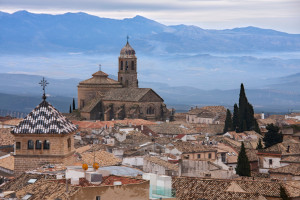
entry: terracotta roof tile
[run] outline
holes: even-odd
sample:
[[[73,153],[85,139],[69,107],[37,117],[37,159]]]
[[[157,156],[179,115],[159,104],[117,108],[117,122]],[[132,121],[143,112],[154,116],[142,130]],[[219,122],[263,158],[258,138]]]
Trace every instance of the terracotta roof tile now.
[[[11,129],[7,128],[0,128],[0,146],[13,145],[14,143],[14,136],[10,133],[11,131]]]
[[[14,156],[10,155],[6,155],[8,156],[4,156],[0,158],[0,167],[2,167],[10,170],[14,170]]]
[[[227,197],[223,199],[231,199],[229,200],[238,199],[257,199],[257,194],[267,197],[280,197],[280,182],[265,181],[261,181],[239,180],[217,179],[205,179],[201,178],[181,177],[174,177],[172,181],[172,186],[176,192],[176,196],[179,200],[204,198],[205,199],[219,199],[218,197],[222,198],[222,194],[225,194],[227,189],[232,185],[232,182],[235,182],[241,189],[245,191],[244,193],[240,192],[229,192]]]
[[[120,165],[121,161],[119,158],[117,158],[112,154],[105,151],[96,151],[95,153],[93,152],[85,152],[81,154],[81,157],[82,163],[85,163],[89,165],[93,165],[94,161],[94,155],[95,157],[95,162],[99,163],[100,168],[101,167],[105,166]]]
[[[296,163],[292,163],[294,164],[289,164],[289,165],[277,168],[271,169],[270,168],[269,173],[275,173],[286,174],[290,174],[296,176],[300,176],[300,164]]]
[[[178,171],[178,165],[172,164],[168,162],[157,157],[150,156],[152,157],[145,157],[144,159],[149,161],[150,162],[151,162],[164,167],[170,170],[177,171]]]

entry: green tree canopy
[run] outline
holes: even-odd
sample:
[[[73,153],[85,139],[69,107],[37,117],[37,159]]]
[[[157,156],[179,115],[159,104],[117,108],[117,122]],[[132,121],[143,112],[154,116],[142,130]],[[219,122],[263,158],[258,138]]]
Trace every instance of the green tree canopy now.
[[[73,110],[77,109],[75,107],[75,99],[73,97]]]
[[[257,146],[257,148],[255,149],[260,150],[258,149],[263,149],[263,147],[261,139],[259,139]]]
[[[246,154],[246,150],[245,149],[244,144],[242,141],[241,149],[238,156],[238,161],[236,169],[236,173],[241,176],[251,176],[250,165],[248,158]]]
[[[272,123],[273,124],[268,124],[266,127],[266,128],[268,131],[265,135],[263,139],[265,146],[265,148],[267,148],[274,145],[278,143],[281,143],[283,139],[282,133],[280,132],[279,131],[279,127],[275,125]]]
[[[232,122],[233,130],[237,131],[238,133],[239,131],[238,132],[239,129],[239,109],[237,104],[234,104],[234,109],[233,113]]]
[[[223,133],[225,133],[232,130],[232,117],[231,113],[229,109],[227,109],[225,124],[224,126]]]

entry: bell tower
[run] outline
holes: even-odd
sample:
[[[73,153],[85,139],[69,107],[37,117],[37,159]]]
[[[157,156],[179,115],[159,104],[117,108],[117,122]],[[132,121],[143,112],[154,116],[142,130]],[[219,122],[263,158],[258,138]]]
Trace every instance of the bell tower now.
[[[127,42],[125,46],[121,49],[119,59],[119,63],[118,80],[122,85],[123,87],[134,88],[138,88],[137,71],[137,59],[135,55],[135,51],[130,45],[128,41],[128,36],[127,38]]]

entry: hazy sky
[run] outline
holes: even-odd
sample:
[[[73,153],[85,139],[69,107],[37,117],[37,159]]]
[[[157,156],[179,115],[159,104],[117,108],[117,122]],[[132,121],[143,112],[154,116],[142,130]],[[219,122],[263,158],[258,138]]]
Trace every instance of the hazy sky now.
[[[194,25],[198,26],[202,28],[217,29],[250,26],[254,26],[279,30],[291,33],[300,33],[300,0],[153,0],[149,1],[137,0],[0,0],[0,10],[11,13],[20,10],[26,10],[37,13],[48,13],[55,14],[69,12],[77,12],[81,11],[101,17],[114,18],[120,19],[133,17],[136,15],[141,15],[167,25],[181,24]]]

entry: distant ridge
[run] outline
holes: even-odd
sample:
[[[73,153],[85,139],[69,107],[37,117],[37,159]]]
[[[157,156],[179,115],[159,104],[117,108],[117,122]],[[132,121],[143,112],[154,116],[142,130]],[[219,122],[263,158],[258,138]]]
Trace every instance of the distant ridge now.
[[[23,10],[12,14],[0,12],[0,53],[31,53],[54,52],[71,52],[78,51],[86,53],[117,53],[123,44],[127,34],[132,38],[132,43],[136,50],[142,54],[186,53],[229,52],[234,52],[287,51],[300,51],[300,34],[290,34],[268,29],[263,29],[249,26],[249,27],[220,30],[210,30],[202,29],[196,26],[179,25],[173,26],[168,26],[138,15],[132,18],[126,18],[122,20],[102,18],[81,12],[77,13],[67,13],[58,15],[42,14],[35,14]]]

